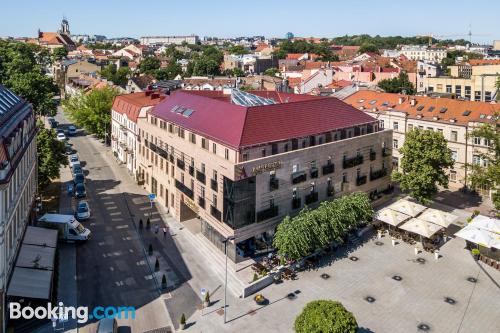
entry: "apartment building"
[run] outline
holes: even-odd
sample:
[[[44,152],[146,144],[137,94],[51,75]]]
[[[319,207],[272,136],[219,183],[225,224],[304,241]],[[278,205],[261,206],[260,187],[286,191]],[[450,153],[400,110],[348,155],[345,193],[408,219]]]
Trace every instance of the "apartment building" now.
[[[429,77],[435,77],[441,74],[440,66],[438,62],[422,61],[417,61],[417,65],[416,88],[417,92],[425,92],[426,90],[424,86],[424,78]]]
[[[482,160],[480,154],[486,152],[489,142],[481,138],[474,138],[468,135],[475,128],[484,123],[499,123],[500,104],[469,101],[462,101],[454,99],[413,96],[408,96],[370,91],[358,91],[343,101],[379,120],[380,128],[393,129],[393,168],[399,167],[401,155],[398,150],[404,143],[406,133],[414,128],[427,129],[441,132],[444,136],[452,153],[455,164],[453,169],[448,170],[450,189],[457,189],[470,185],[468,178],[468,171],[466,165],[474,163],[484,165],[487,161]],[[488,188],[479,189],[481,195],[488,196],[492,195]]]
[[[125,164],[130,175],[136,178],[136,151],[138,131],[137,122],[140,117],[146,117],[147,110],[158,104],[166,96],[162,96],[157,92],[148,89],[148,91],[115,96],[111,112],[111,144],[112,152],[119,161]]]
[[[169,44],[182,45],[183,43],[192,44],[197,44],[201,41],[197,35],[190,35],[188,36],[146,36],[140,37],[140,44],[145,45],[158,45],[162,44],[169,45]]]
[[[156,194],[158,203],[169,208],[171,214],[179,221],[199,218],[201,233],[223,252],[223,239],[234,237],[228,249],[229,257],[236,262],[269,249],[277,224],[288,214],[296,214],[305,206],[317,206],[320,202],[355,191],[365,191],[374,195],[388,188],[391,163],[389,145],[392,141],[392,131],[379,129],[377,120],[335,98],[309,96],[267,91],[244,92],[234,89],[229,92],[225,91],[176,91],[138,120],[139,135],[137,149],[137,165],[139,178],[147,190]]]
[[[440,48],[433,48],[423,45],[406,45],[401,48],[400,54],[404,55],[407,59],[414,60],[421,60],[434,61],[441,62],[447,55],[447,50]]]
[[[432,92],[453,94],[458,98],[474,101],[479,101],[488,102],[496,99],[498,95],[498,88],[496,83],[500,77],[500,63],[497,63],[493,60],[489,60],[475,61],[471,60],[470,62],[451,66],[448,66],[450,73],[448,76],[424,77],[420,89],[428,93]]]
[[[4,86],[0,85],[0,215],[0,308],[1,324],[3,320],[6,290],[12,271],[17,254],[26,226],[33,218],[33,206],[37,189],[37,158],[35,117],[31,105],[17,96]]]

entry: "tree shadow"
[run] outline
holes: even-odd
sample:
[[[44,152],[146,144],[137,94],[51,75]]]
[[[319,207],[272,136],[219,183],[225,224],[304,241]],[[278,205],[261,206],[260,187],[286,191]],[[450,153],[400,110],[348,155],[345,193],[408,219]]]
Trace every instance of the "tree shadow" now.
[[[365,327],[358,327],[357,332],[358,333],[373,333],[375,332],[370,329]]]

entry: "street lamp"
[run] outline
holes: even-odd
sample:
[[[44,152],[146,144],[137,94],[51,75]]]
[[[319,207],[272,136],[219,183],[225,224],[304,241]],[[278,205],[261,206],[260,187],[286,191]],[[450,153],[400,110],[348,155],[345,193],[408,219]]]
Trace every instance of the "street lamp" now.
[[[230,236],[221,241],[224,243],[225,261],[225,276],[224,295],[224,324],[228,323],[227,322],[226,318],[227,306],[227,262],[228,258],[227,253],[227,242],[230,241],[234,240],[235,238],[234,236]]]

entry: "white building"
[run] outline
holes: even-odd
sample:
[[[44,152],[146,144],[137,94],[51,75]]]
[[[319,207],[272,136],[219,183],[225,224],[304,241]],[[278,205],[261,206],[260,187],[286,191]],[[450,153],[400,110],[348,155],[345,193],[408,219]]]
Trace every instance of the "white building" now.
[[[426,61],[418,61],[417,64],[417,92],[425,92],[425,88],[424,81],[425,77],[436,77],[440,75],[441,71],[438,63]]]
[[[401,54],[407,58],[411,60],[422,60],[435,61],[439,62],[447,56],[447,50],[439,48],[429,48],[428,46],[418,45],[406,45],[401,48]]]
[[[33,207],[37,186],[37,164],[36,131],[35,117],[31,105],[0,84],[0,215],[0,307],[3,315],[4,311],[6,290],[16,257],[26,226],[33,218]]]
[[[181,45],[185,42],[188,44],[197,44],[201,41],[197,35],[190,35],[188,36],[146,36],[140,37],[140,44],[145,45],[171,44]]]
[[[125,163],[130,174],[134,177],[136,176],[136,152],[138,133],[137,122],[139,117],[146,117],[146,111],[148,110],[165,98],[156,92],[150,90],[143,92],[120,95],[115,97],[112,108],[112,150],[114,155],[120,162]]]

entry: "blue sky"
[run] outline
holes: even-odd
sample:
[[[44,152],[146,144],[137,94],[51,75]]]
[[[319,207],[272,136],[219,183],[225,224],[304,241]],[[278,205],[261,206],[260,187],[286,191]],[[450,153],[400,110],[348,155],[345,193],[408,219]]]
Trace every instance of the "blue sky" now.
[[[467,33],[471,24],[473,33],[488,35],[473,37],[473,41],[490,42],[494,39],[500,39],[500,1],[492,0],[432,0],[407,1],[383,0],[311,0],[254,0],[250,1],[234,0],[187,0],[181,1],[159,0],[134,1],[120,0],[5,0],[0,7],[0,36],[34,36],[39,28],[43,31],[56,31],[63,15],[69,18],[71,33],[103,34],[109,37],[124,36],[196,34],[200,36],[227,36],[264,35],[270,37],[283,37],[289,30],[297,36],[331,37],[348,34],[412,35],[432,33],[436,35],[461,35]]]

